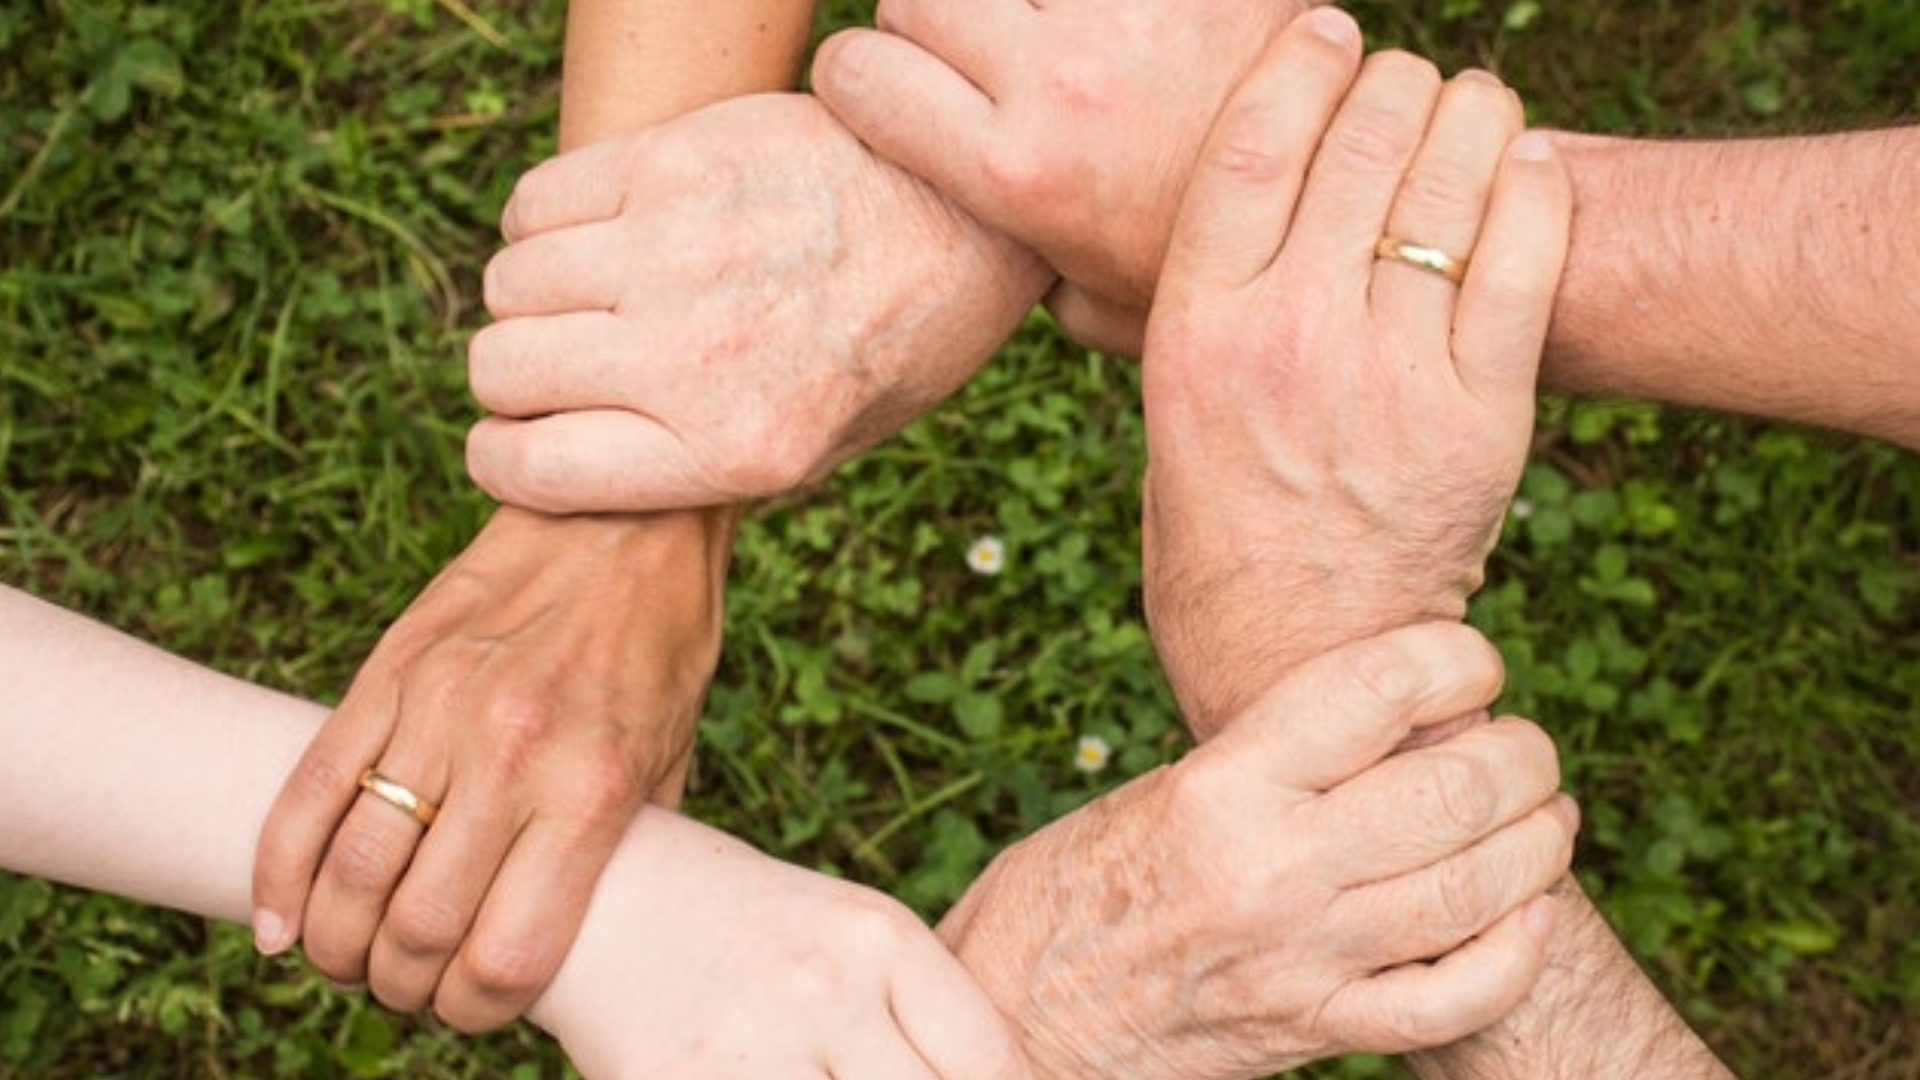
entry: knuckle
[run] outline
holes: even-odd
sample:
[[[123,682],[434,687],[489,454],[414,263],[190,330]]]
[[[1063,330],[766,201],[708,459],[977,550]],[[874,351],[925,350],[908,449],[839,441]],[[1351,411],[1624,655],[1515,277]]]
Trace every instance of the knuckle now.
[[[756,498],[785,494],[809,483],[824,464],[825,454],[820,432],[809,425],[761,425],[741,432],[735,437],[740,446],[727,453],[731,466],[722,471],[723,482],[733,495]]]
[[[1410,1049],[1443,1045],[1467,1033],[1454,1030],[1456,1023],[1450,1019],[1440,1002],[1402,999],[1384,1011],[1378,1022],[1378,1029],[1369,1037],[1376,1052],[1397,1052]]]
[[[403,867],[409,853],[394,835],[349,826],[336,836],[326,869],[343,889],[354,895],[383,894],[389,889]]]
[[[1211,168],[1241,181],[1259,184],[1270,183],[1300,170],[1299,156],[1274,145],[1273,133],[1279,130],[1273,110],[1262,105],[1246,105],[1238,108],[1226,119],[1219,138],[1208,159]]]
[[[343,793],[355,791],[361,768],[317,746],[300,758],[288,780],[288,788],[299,801],[319,804],[336,805]]]
[[[1510,720],[1503,727],[1511,730],[1521,759],[1532,766],[1530,773],[1542,777],[1540,788],[1543,795],[1559,787],[1561,781],[1560,760],[1557,746],[1551,736],[1536,724],[1523,720]]]
[[[403,1014],[416,1012],[428,1004],[428,996],[418,988],[404,981],[385,976],[376,967],[368,972],[368,989],[376,1000],[389,1010]]]
[[[1354,105],[1328,134],[1326,153],[1331,155],[1345,171],[1369,174],[1392,173],[1397,175],[1403,165],[1404,156],[1408,148],[1403,123],[1392,109],[1375,103]]]
[[[831,934],[836,947],[829,949],[802,948],[783,960],[780,976],[784,993],[797,1001],[843,1000],[859,991],[862,978],[877,967],[892,963],[908,945],[915,934],[926,930],[908,910],[886,896],[861,890],[849,892],[840,904]]]
[[[459,946],[468,925],[467,912],[462,908],[436,900],[418,897],[407,897],[396,902],[387,915],[385,928],[398,948],[409,955],[449,955]]]
[[[1356,687],[1384,710],[1399,713],[1411,708],[1428,689],[1427,671],[1413,651],[1396,637],[1366,639],[1355,646],[1347,661],[1347,670]]]
[[[494,690],[480,710],[478,721],[494,751],[496,762],[516,768],[545,742],[561,723],[561,708],[555,703],[558,699],[545,678],[533,677]]]
[[[1483,243],[1473,251],[1473,286],[1478,302],[1496,312],[1527,313],[1546,307],[1558,285],[1558,275],[1538,265],[1526,251],[1495,249]]]
[[[557,965],[557,957],[529,942],[491,937],[483,937],[469,943],[459,963],[459,974],[484,998],[492,1001],[517,1002],[529,1000],[543,989]]]
[[[569,851],[581,858],[610,849],[638,809],[644,797],[638,771],[627,755],[612,747],[605,747],[603,751],[579,756],[568,766],[566,787],[559,793],[555,809],[565,821],[569,831],[564,840]]]
[[[1221,782],[1217,773],[1216,756],[1190,756],[1175,767],[1161,771],[1165,809],[1171,835],[1200,836],[1220,835],[1217,831],[1222,824]]]
[[[1119,77],[1100,49],[1074,53],[1047,67],[1042,75],[1042,92],[1055,106],[1057,111],[1079,116],[1111,114],[1123,103],[1126,80]]]
[[[1466,842],[1483,836],[1496,822],[1500,799],[1486,768],[1478,759],[1442,748],[1429,751],[1426,781],[1436,829],[1443,840]]]
[[[308,963],[323,977],[337,984],[352,984],[362,981],[366,975],[364,953],[342,939],[319,932],[321,928],[317,926],[305,936],[303,947]]]
[[[1456,857],[1440,864],[1434,898],[1436,925],[1452,938],[1455,945],[1485,929],[1497,915],[1483,876],[1472,862],[1466,858]]]
[[[1003,204],[1024,206],[1031,212],[1044,207],[1054,207],[1065,201],[1071,188],[1071,180],[1065,172],[1023,140],[1010,139],[990,145],[981,151],[981,179],[993,199]]]
[[[1404,211],[1417,215],[1432,215],[1448,218],[1467,216],[1477,219],[1485,198],[1487,181],[1464,163],[1445,159],[1433,159],[1421,163],[1406,178],[1400,196]]]

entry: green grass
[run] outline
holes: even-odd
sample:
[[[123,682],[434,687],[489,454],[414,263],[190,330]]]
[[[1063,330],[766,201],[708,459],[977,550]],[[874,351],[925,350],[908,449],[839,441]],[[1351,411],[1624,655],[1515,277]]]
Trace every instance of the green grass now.
[[[420,0],[138,5],[125,0],[27,0],[0,11],[0,577],[218,666],[317,698],[336,696],[383,627],[486,514],[460,472],[459,436],[470,415],[459,365],[498,208],[516,173],[551,149],[561,6],[548,2],[466,7]],[[1906,455],[1826,436],[1624,405],[1549,403],[1517,516],[1473,616],[1500,639],[1513,667],[1509,706],[1549,723],[1589,816],[1581,862],[1589,884],[1656,976],[1746,1076],[1896,1078],[1920,1073],[1920,798],[1909,778],[1920,767],[1920,468]],[[1136,479],[1142,459],[1134,371],[1072,348],[1036,319],[962,398],[824,485],[761,512],[744,529],[694,798],[697,812],[793,860],[874,883],[935,912],[1003,842],[1182,747],[1138,617]],[[0,1077],[550,1076],[563,1067],[542,1038],[521,1030],[471,1044],[327,989],[290,964],[255,960],[240,931],[0,877]],[[1540,123],[1638,133],[1753,133],[1887,122],[1920,107],[1920,6],[1911,1],[1558,4],[1428,0],[1354,5],[1377,39],[1496,69],[1527,94]],[[988,533],[1007,542],[1008,568],[995,578],[969,572],[964,548]],[[1117,747],[1114,766],[1090,778],[1072,767],[1074,740],[1090,732]],[[1326,1076],[1378,1076],[1391,1066],[1361,1059],[1317,1070]]]

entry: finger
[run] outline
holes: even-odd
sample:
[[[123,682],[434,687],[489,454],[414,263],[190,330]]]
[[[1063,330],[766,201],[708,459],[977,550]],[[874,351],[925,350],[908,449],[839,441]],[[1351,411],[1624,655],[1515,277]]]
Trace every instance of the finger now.
[[[1019,71],[1025,62],[1019,47],[1037,30],[1035,6],[1027,0],[971,0],[965,4],[946,0],[881,0],[874,13],[875,28],[913,43],[993,99],[1002,93],[1007,73]]]
[[[1555,296],[1568,248],[1573,195],[1565,167],[1545,135],[1530,133],[1519,136],[1505,154],[1494,184],[1492,197],[1455,314],[1453,352],[1461,383],[1479,399],[1496,404],[1518,398],[1530,403]]]
[[[628,320],[604,311],[578,311],[555,315],[512,318],[486,326],[471,339],[468,350],[469,388],[481,407],[514,419],[572,410],[619,407],[632,399],[632,380],[649,357],[639,354]]]
[[[1295,203],[1324,132],[1359,68],[1360,32],[1349,15],[1326,8],[1294,19],[1274,40],[1223,109],[1203,149],[1171,239],[1162,277],[1162,291],[1230,289],[1252,280],[1271,264],[1286,236]]]
[[[394,888],[404,874],[426,827],[403,810],[364,791],[334,836],[312,890],[303,921],[305,952],[316,969],[337,983],[365,983],[371,945]],[[405,773],[383,770],[382,774],[396,779]]]
[[[1327,793],[1309,812],[1321,816],[1329,835],[1341,835],[1343,857],[1331,875],[1338,885],[1350,887],[1387,879],[1432,865],[1476,843],[1538,807],[1557,791],[1560,781],[1559,759],[1552,741],[1536,724],[1509,718],[1473,728],[1441,744],[1395,756]]]
[[[1375,969],[1440,957],[1487,931],[1491,925],[1544,892],[1570,868],[1580,813],[1571,799],[1558,794],[1523,817],[1455,855],[1413,873],[1354,889],[1339,900],[1357,934],[1351,946]]]
[[[467,470],[477,485],[501,503],[552,514],[638,512],[723,505],[759,496],[717,481],[698,466],[687,448],[673,433],[644,415],[622,410],[591,410],[556,414],[528,422],[484,417],[468,432]]]
[[[471,931],[455,955],[435,995],[433,1007],[442,1020],[464,1033],[482,1031],[507,1023],[524,1013],[558,970],[583,921],[595,883],[631,817],[592,828],[553,818],[536,818],[521,831],[484,900]]]
[[[1415,730],[1485,708],[1499,692],[1504,670],[1497,652],[1478,632],[1458,623],[1430,623],[1403,628],[1336,648],[1297,666],[1198,753],[1244,754],[1268,761],[1277,781],[1299,791],[1329,791],[1380,761]]]
[[[502,214],[502,233],[510,243],[517,243],[542,232],[617,218],[625,208],[631,169],[645,146],[644,138],[612,140],[593,143],[550,159],[524,173],[516,183]]]
[[[276,798],[257,842],[252,881],[256,947],[270,955],[289,949],[299,937],[312,888],[335,832],[360,793],[357,783],[360,773],[382,753],[392,731],[393,709],[369,707],[370,702],[392,698],[391,686],[378,669],[368,668],[358,678],[342,706],[331,715],[302,756]]]
[[[855,29],[832,35],[818,50],[811,75],[815,93],[850,131],[883,158],[916,175],[973,212],[982,214],[989,206],[982,169],[994,135],[995,117],[992,102],[973,84],[934,55],[907,39],[880,32]]]
[[[1310,171],[1284,261],[1291,272],[1317,279],[1368,281],[1375,245],[1385,229],[1393,200],[1408,166],[1421,142],[1441,87],[1439,73],[1429,62],[1406,53],[1389,51],[1371,55],[1333,121]]]
[[[1546,965],[1546,948],[1557,913],[1556,902],[1544,895],[1499,921],[1486,933],[1432,964],[1416,964],[1395,968],[1345,986],[1327,1004],[1322,1016],[1328,1028],[1346,1033],[1354,1049],[1378,1053],[1396,1053],[1444,1045],[1481,1030],[1508,1014],[1529,994]]]
[[[1388,236],[1438,250],[1463,263],[1473,253],[1501,158],[1523,123],[1518,98],[1490,73],[1469,70],[1449,81],[1440,96],[1424,141],[1399,189],[1384,233]],[[1459,287],[1440,274],[1391,259],[1378,259],[1374,264],[1372,304],[1379,324],[1396,328],[1409,339],[1443,343],[1451,329]]]
[[[897,960],[891,992],[892,1015],[921,1058],[932,1064],[942,1080],[1024,1080],[1032,1073],[1009,1024],[965,967],[934,939],[928,936],[925,947],[906,950]]]
[[[432,828],[424,836],[379,925],[370,954],[368,984],[377,1000],[399,1012],[415,1012],[429,1005],[447,967],[471,927],[486,894],[513,843],[519,825],[512,816],[490,805],[485,792],[467,800],[455,789]]]
[[[1124,306],[1101,299],[1063,280],[1055,285],[1045,299],[1046,307],[1074,341],[1085,347],[1120,357],[1137,358],[1142,355],[1147,311]]]
[[[485,269],[483,287],[485,307],[497,319],[561,314],[578,311],[611,311],[618,302],[626,281],[626,265],[616,230],[604,224],[589,224],[544,231],[512,244],[495,254]]]

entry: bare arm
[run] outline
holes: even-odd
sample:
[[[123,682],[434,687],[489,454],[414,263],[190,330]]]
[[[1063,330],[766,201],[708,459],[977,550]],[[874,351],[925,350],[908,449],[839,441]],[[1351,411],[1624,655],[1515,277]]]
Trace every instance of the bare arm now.
[[[1656,988],[1570,876],[1553,891],[1560,902],[1560,918],[1548,947],[1547,968],[1528,998],[1504,1020],[1458,1043],[1409,1056],[1409,1064],[1422,1080],[1638,1080],[1655,1076],[1661,1080],[1730,1080],[1732,1074],[1690,1028]]]
[[[696,4],[681,0],[570,0],[562,91],[561,148],[569,149],[659,123],[713,102],[751,93],[787,89],[793,85],[811,23],[812,0],[709,0]]]
[[[703,697],[719,648],[721,596],[736,516],[730,509],[662,517],[555,518],[504,507],[383,637],[344,700],[303,756],[264,829],[256,869],[256,930],[262,949],[279,952],[301,937],[314,964],[337,980],[368,982],[383,1002],[406,1011],[432,1006],[449,1022],[473,1030],[517,1016],[551,976],[584,911],[595,876],[643,802],[677,803]],[[609,137],[734,94],[791,84],[811,17],[811,4],[794,0],[736,0],[698,5],[674,0],[582,0],[569,11],[561,140],[569,145]],[[417,826],[358,796],[353,781],[368,767],[395,778],[446,809],[429,844]]]
[[[1726,410],[1837,428],[1920,448],[1920,303],[1910,285],[1920,273],[1920,213],[1911,178],[1920,170],[1920,127],[1822,137],[1685,143],[1567,137],[1563,142],[1580,209],[1542,377],[1547,386]],[[1212,0],[1206,12],[1173,0],[1131,0],[1126,4],[985,5],[1010,12],[993,19],[944,20],[940,0],[888,0],[882,32],[855,30],[832,38],[816,60],[815,84],[833,111],[868,144],[920,175],[981,219],[1035,247],[1066,277],[1052,301],[1067,328],[1095,345],[1136,356],[1179,196],[1199,140],[1231,81],[1182,73],[1238,71],[1265,40],[1245,20],[1271,5]]]
[[[1543,378],[1561,389],[1636,397],[1775,418],[1861,433],[1920,449],[1920,257],[1920,207],[1912,177],[1920,174],[1920,127],[1825,136],[1738,141],[1682,142],[1566,137],[1562,141],[1577,190],[1574,243],[1557,310]]]
[[[772,1075],[804,1080],[892,1080],[911,1075],[957,1080],[1019,1080],[1026,1075],[1011,1034],[963,968],[910,912],[880,894],[784,864],[669,811],[651,807],[629,824],[598,881],[581,931],[528,1015],[558,1038],[576,1065],[593,1080],[748,1080]],[[0,717],[0,867],[227,920],[246,917],[250,857],[261,820],[325,713],[320,707],[200,667],[11,589],[0,589],[0,676],[8,687]]]

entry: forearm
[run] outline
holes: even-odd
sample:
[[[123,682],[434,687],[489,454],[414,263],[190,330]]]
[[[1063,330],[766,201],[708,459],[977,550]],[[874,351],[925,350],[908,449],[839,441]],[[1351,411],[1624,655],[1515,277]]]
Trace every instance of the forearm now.
[[[13,590],[0,588],[0,677],[10,689],[0,715],[7,751],[0,755],[0,867],[228,920],[244,921],[249,913],[251,864],[258,827],[306,742],[326,714],[322,708],[213,673]]]
[[[0,678],[8,688],[0,721],[0,868],[227,921],[243,922],[249,914],[251,861],[260,826],[285,778],[327,713],[318,705],[214,672],[10,588],[0,587]],[[597,893],[614,895],[693,844],[717,858],[732,842],[665,811],[648,811],[631,827]],[[571,957],[530,1016],[544,1027],[564,1026],[580,1013],[579,971],[591,957]],[[579,940],[588,943],[620,938],[617,903],[591,910]]]
[[[1409,1057],[1409,1063],[1423,1080],[1637,1080],[1651,1076],[1666,1080],[1725,1080],[1733,1075],[1690,1029],[1651,982],[1570,877],[1554,891],[1559,900],[1557,931],[1549,947],[1549,965],[1527,1000],[1502,1022],[1459,1043]]]
[[[569,9],[562,93],[561,145],[564,150],[657,123],[710,103],[743,94],[791,88],[795,80],[811,22],[812,0],[712,0],[698,4],[682,0],[572,0]]]
[[[811,0],[724,0],[696,5],[683,0],[574,0],[569,4],[563,73],[560,143],[563,150],[646,127],[716,101],[746,93],[783,88],[794,82],[812,16]],[[613,515],[583,519],[561,531],[627,557],[614,562],[639,574],[638,566],[651,566],[652,580],[692,579],[710,583],[716,611],[739,512],[736,507],[657,515]],[[543,515],[505,506],[488,525],[488,532],[504,535],[510,543],[549,543],[557,526]]]
[[[1565,136],[1560,140],[1578,191],[1573,243],[1556,310],[1543,380],[1557,389],[1650,399],[1837,428],[1920,448],[1920,291],[1920,212],[1911,178],[1920,174],[1920,127],[1825,136],[1741,141],[1670,142]]]

